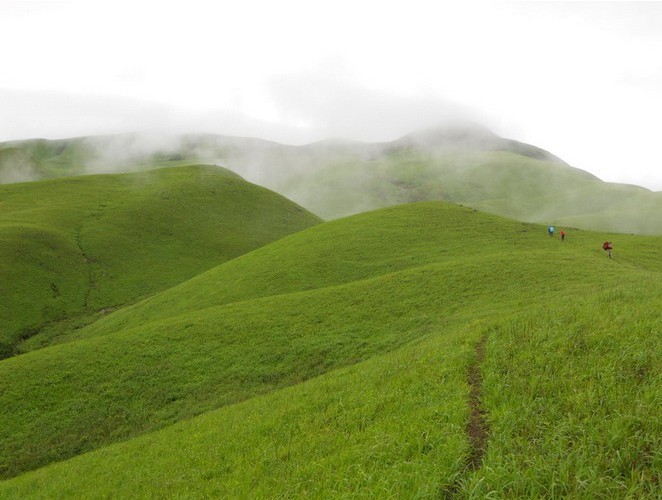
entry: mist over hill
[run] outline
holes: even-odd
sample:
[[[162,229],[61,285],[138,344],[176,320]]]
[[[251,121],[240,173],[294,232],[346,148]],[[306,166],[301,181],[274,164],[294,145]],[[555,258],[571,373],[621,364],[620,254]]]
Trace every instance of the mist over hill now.
[[[250,181],[276,191],[325,219],[332,219],[388,206],[419,201],[443,200],[528,222],[562,225],[607,231],[662,235],[662,194],[636,186],[603,182],[594,175],[569,165],[551,153],[535,146],[500,137],[484,127],[472,123],[421,130],[390,142],[370,143],[340,139],[331,139],[300,146],[285,145],[260,139],[201,134],[178,135],[134,134],[77,138],[57,141],[33,140],[0,144],[0,182],[24,182],[29,180],[83,174],[120,172],[203,163],[226,167]]]

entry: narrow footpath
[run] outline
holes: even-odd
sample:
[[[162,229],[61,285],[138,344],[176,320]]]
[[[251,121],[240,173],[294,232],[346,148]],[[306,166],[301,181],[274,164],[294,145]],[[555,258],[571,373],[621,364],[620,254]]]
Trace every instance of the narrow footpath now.
[[[475,346],[475,360],[469,366],[467,372],[467,382],[469,386],[469,394],[468,405],[470,412],[465,432],[470,445],[470,450],[465,462],[464,473],[472,472],[480,468],[486,451],[489,431],[486,420],[486,413],[482,401],[482,385],[483,381],[481,367],[484,360],[487,341],[487,336],[483,336]],[[463,473],[446,489],[443,496],[447,499],[454,499],[461,489]]]
[[[472,471],[478,469],[481,465],[487,447],[488,433],[488,428],[485,416],[485,410],[482,403],[482,378],[481,365],[485,356],[485,349],[488,337],[484,336],[476,346],[475,352],[476,356],[475,362],[469,366],[467,378],[470,389],[469,398],[470,417],[466,428],[466,432],[471,446],[471,451],[467,461],[467,468]]]

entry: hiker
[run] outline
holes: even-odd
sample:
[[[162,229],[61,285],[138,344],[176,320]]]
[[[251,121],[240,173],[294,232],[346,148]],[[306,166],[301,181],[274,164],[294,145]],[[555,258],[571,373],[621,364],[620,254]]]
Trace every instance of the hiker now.
[[[562,230],[560,234],[561,236],[561,240],[564,241],[566,234],[565,230]]]
[[[611,251],[613,247],[611,242],[609,241],[605,241],[603,244],[603,250],[607,251],[608,257],[612,259],[612,255]]]
[[[548,228],[548,233],[551,239],[552,236],[553,238],[554,232],[554,226],[550,225]]]

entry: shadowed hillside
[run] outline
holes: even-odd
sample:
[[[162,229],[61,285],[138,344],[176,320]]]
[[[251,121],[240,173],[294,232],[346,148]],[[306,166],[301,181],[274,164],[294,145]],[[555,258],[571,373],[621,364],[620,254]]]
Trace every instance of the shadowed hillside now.
[[[220,168],[199,166],[119,175],[88,176],[0,186],[0,353],[0,357],[11,355],[19,342],[28,339],[42,330],[57,327],[54,321],[69,319],[64,328],[77,328],[112,309],[173,285],[218,264],[284,236],[320,222],[318,218],[281,196],[245,181],[235,174]]]

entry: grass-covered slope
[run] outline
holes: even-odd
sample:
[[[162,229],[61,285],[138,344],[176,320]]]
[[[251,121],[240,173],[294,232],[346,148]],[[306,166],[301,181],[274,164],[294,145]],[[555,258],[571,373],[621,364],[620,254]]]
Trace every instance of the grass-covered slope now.
[[[73,335],[65,335],[57,341],[119,330],[213,306],[261,297],[316,289],[341,284],[434,263],[454,264],[457,260],[466,265],[468,257],[483,258],[487,255],[506,253],[529,247],[539,240],[539,228],[505,219],[496,220],[470,209],[464,209],[450,205],[433,203],[385,209],[323,224],[311,230],[295,234],[210,270],[190,280],[139,303],[116,312]]]
[[[540,234],[545,231],[538,226],[488,216],[475,210],[437,203],[421,203],[409,207],[399,206],[354,216],[346,219],[328,222],[308,231],[295,234],[210,270],[192,279],[134,305],[119,310],[84,329],[69,333],[53,339],[58,342],[111,332],[217,305],[271,295],[310,290],[349,282],[387,273],[443,262],[447,265],[467,265],[471,258],[477,259],[477,266],[489,265],[482,261],[488,255],[508,256],[512,253],[536,254],[546,249],[540,241]],[[662,271],[662,261],[659,257],[659,238],[624,235],[610,236],[568,228],[571,235],[568,246],[574,250],[578,245],[587,256],[601,255],[601,242],[606,238],[615,239],[621,264],[654,271]],[[289,266],[292,256],[296,256],[296,265]],[[364,224],[376,228],[363,231]],[[414,213],[407,216],[400,216],[410,210]]]
[[[418,344],[265,396],[258,397],[176,425],[159,432],[40,470],[0,484],[0,498],[50,496],[178,497],[264,498],[341,495],[366,496],[434,497],[460,468],[467,446],[463,434],[465,411],[463,366],[470,357],[471,345],[456,334],[436,336],[435,341]]]
[[[49,496],[120,497],[319,497],[516,498],[653,498],[658,497],[661,437],[659,401],[660,367],[660,318],[652,311],[660,306],[659,279],[623,282],[620,288],[573,298],[549,300],[541,307],[528,307],[511,319],[491,317],[466,318],[463,325],[435,330],[419,342],[272,394],[251,399],[147,435],[0,483],[0,498],[28,498]],[[470,412],[466,368],[475,362],[475,344],[487,338],[482,370],[482,400],[489,432],[482,461],[474,468],[467,464],[474,452],[465,431]]]
[[[198,166],[174,169],[164,169],[132,174],[88,176],[0,186],[0,349],[0,356],[10,355],[19,341],[30,337],[56,320],[87,315],[124,304],[187,279],[211,267],[291,233],[318,223],[318,218],[281,196],[245,181],[231,172],[219,168]]]
[[[604,235],[572,230],[564,243],[546,236],[543,227],[514,222],[438,202],[398,207],[319,225],[247,254],[65,338],[66,342],[0,362],[2,471],[5,478],[137,435],[148,435],[0,484],[0,495],[78,494],[215,495],[371,494],[436,496],[444,493],[497,490],[522,494],[650,492],[657,459],[646,450],[660,449],[655,402],[659,380],[659,318],[650,312],[661,305],[659,238],[620,236],[615,240],[615,259],[609,260],[599,248]],[[474,344],[487,335],[483,398],[491,428],[503,429],[484,459],[485,470],[472,471],[466,464],[473,451],[464,429],[469,416],[466,370],[475,358]],[[529,479],[505,483],[489,471],[497,466],[514,477],[521,468]],[[152,431],[216,408],[221,410],[156,433]],[[528,393],[509,388],[527,383],[527,373],[539,377]],[[526,412],[530,416],[507,428],[511,412]],[[569,469],[583,471],[576,481],[554,471]],[[577,433],[597,420],[600,432]],[[619,458],[643,452],[636,464]],[[570,453],[580,446],[596,453]],[[542,457],[553,452],[555,457],[549,466]],[[634,367],[611,375],[613,367]],[[594,344],[600,344],[600,356],[593,356]],[[527,360],[519,372],[512,363]],[[551,490],[561,477],[563,490]],[[318,376],[303,385],[282,389]]]

